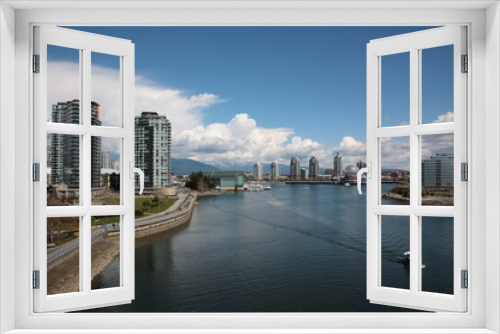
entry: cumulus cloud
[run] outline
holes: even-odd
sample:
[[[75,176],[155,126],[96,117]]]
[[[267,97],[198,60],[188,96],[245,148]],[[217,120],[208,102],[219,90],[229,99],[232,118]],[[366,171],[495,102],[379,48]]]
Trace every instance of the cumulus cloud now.
[[[437,119],[432,122],[432,123],[436,123],[453,122],[454,120],[454,113],[452,112],[448,112],[442,115],[439,115]]]
[[[173,143],[175,154],[210,163],[219,163],[229,161],[233,163],[247,163],[259,161],[270,161],[278,159],[283,155],[290,137],[294,132],[286,128],[266,128],[258,127],[256,121],[247,114],[237,114],[226,123],[213,123],[206,126],[201,125],[197,126],[192,129],[182,131]],[[296,140],[292,143],[288,143],[288,147],[293,144],[297,150],[299,145]]]

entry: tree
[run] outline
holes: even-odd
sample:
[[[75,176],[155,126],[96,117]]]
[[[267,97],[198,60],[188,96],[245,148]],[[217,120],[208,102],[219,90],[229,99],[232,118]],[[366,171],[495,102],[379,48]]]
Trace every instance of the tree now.
[[[194,190],[198,190],[203,191],[207,189],[210,189],[215,187],[215,183],[204,175],[201,171],[197,171],[199,172],[192,172],[190,176],[188,181],[186,183],[186,187],[190,188]]]

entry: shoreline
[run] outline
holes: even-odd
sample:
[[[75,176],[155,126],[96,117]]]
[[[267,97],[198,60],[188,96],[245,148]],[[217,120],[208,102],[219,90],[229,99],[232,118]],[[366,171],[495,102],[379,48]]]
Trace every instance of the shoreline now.
[[[76,252],[48,270],[47,275],[47,295],[75,292],[79,292],[79,252]],[[120,239],[112,236],[100,239],[92,244],[91,254],[91,274],[92,280],[100,273],[119,255],[120,249]]]
[[[80,284],[79,280],[80,262],[78,250],[59,262],[47,271],[47,291],[48,295],[74,292],[78,292]],[[114,259],[120,255],[120,232],[109,232],[106,236],[93,242],[91,246],[91,280],[93,281],[95,277],[111,264]],[[147,236],[153,234],[173,229],[190,221],[196,202],[197,197],[195,193],[195,196],[188,196],[191,202],[189,204],[181,203],[179,210],[188,209],[185,213],[161,221],[146,225],[135,227],[135,239]]]
[[[435,206],[449,206],[454,204],[454,197],[434,196],[427,197],[422,197],[422,205]],[[382,199],[403,204],[408,206],[410,203],[410,199],[394,193],[389,192],[382,195]]]

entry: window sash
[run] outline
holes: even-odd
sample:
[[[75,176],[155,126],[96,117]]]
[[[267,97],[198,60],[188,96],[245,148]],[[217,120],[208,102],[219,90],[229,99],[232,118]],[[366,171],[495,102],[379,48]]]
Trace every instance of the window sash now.
[[[467,268],[467,184],[460,181],[460,164],[467,161],[466,115],[467,101],[467,76],[460,72],[461,54],[467,54],[465,39],[467,28],[455,26],[428,30],[371,41],[367,47],[367,161],[371,163],[374,169],[372,177],[367,180],[367,295],[371,302],[387,305],[426,310],[454,311],[465,312],[467,308],[467,289],[461,289],[460,271]],[[454,45],[454,117],[454,123],[420,124],[421,90],[420,72],[421,50],[446,45]],[[447,295],[420,291],[421,283],[421,220],[422,216],[454,217],[454,295]],[[419,204],[421,179],[420,158],[420,135],[454,133],[454,207],[439,207],[423,206]],[[386,215],[402,215],[410,217],[410,253],[414,254],[410,263],[410,290],[404,290],[381,286],[381,216]],[[410,52],[410,126],[381,127],[381,56]],[[402,206],[381,205],[381,156],[380,137],[408,136],[410,140],[410,205]]]
[[[74,135],[79,135],[80,168],[79,187],[79,205],[47,207],[47,176],[45,172],[40,173],[40,182],[34,183],[34,270],[40,270],[40,289],[33,289],[34,312],[69,311],[130,302],[134,297],[134,187],[133,178],[129,177],[129,162],[134,162],[134,45],[128,41],[61,28],[41,26],[35,27],[34,46],[34,54],[40,54],[40,73],[34,74],[34,106],[35,110],[34,131],[34,161],[39,163],[43,172],[47,164],[47,134],[52,133]],[[47,45],[55,45],[80,50],[80,90],[79,94],[80,106],[80,124],[71,124],[47,122]],[[79,292],[51,295],[47,295],[47,225],[46,221],[48,217],[80,217],[79,238]],[[121,215],[120,252],[120,287],[98,290],[91,290],[91,219],[93,215]],[[121,118],[123,123],[121,127],[91,126],[91,55],[92,51],[120,56],[120,104]],[[105,206],[91,205],[91,136],[119,138],[121,140],[120,165],[121,182],[120,191],[121,205]]]

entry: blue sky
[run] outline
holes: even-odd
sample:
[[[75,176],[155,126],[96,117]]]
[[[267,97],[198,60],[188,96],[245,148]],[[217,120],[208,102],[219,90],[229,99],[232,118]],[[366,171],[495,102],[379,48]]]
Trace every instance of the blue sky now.
[[[247,114],[259,127],[292,129],[295,136],[323,143],[326,149],[337,147],[346,135],[365,142],[366,120],[366,45],[370,40],[427,29],[429,27],[70,27],[79,30],[132,40],[136,47],[136,74],[162,87],[181,91],[186,97],[204,93],[216,95],[219,102],[207,104],[198,114],[204,126],[214,123],[228,123],[237,114]],[[423,61],[423,122],[431,122],[441,115],[453,111],[452,66],[447,60],[451,56],[452,47],[444,47],[425,51]],[[382,125],[398,125],[408,121],[409,89],[409,66],[408,57],[404,55],[385,56],[382,62],[383,69],[382,86]],[[104,67],[116,67],[116,61],[101,57],[92,61]],[[52,60],[65,60],[65,53],[54,54]],[[169,111],[165,109],[163,113],[169,116]]]

